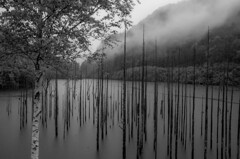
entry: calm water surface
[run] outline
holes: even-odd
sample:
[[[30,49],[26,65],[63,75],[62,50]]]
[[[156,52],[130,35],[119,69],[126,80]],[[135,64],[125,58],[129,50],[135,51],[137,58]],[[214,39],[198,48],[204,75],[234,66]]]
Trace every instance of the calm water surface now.
[[[100,145],[99,152],[96,151],[96,144],[97,126],[96,124],[97,114],[93,112],[93,105],[96,111],[96,104],[92,103],[96,101],[96,96],[97,80],[85,80],[81,81],[82,87],[81,95],[82,114],[81,119],[82,123],[80,128],[79,110],[80,100],[80,81],[76,81],[76,86],[73,81],[69,81],[69,97],[67,97],[67,80],[58,80],[58,106],[59,110],[58,119],[58,137],[55,137],[55,122],[54,115],[55,97],[55,82],[51,81],[48,88],[47,99],[47,123],[41,125],[40,134],[40,158],[63,159],[92,159],[96,158],[103,159],[118,159],[122,158],[122,142],[121,115],[120,110],[122,81],[108,81],[108,95],[106,95],[107,86],[107,81],[104,81],[104,108],[107,104],[108,114],[107,135],[104,134],[104,139],[101,139],[101,130],[100,133]],[[27,90],[19,90],[17,91],[0,91],[0,159],[13,159],[17,158],[24,159],[30,158],[31,136],[32,97],[31,90],[28,90],[27,103],[27,123],[20,131],[20,117],[22,98]],[[158,90],[158,158],[167,158],[167,90],[166,83],[159,83]],[[205,110],[205,87],[201,86],[197,86],[196,91],[195,128],[195,158],[199,159],[203,158],[204,146],[204,135],[201,137],[201,117],[202,105]],[[153,116],[154,92],[154,83],[148,82],[147,87],[147,140],[144,145],[143,158],[154,158],[153,144],[154,128]],[[189,134],[190,117],[189,110],[192,110],[192,95],[193,85],[187,85],[187,97],[182,100],[182,84],[180,90],[180,111],[181,113],[182,101],[186,101],[188,113],[187,116],[187,141],[185,150],[180,140],[178,143],[178,158],[182,159],[191,158],[191,142]],[[237,149],[238,104],[240,92],[234,87],[233,100],[232,128],[231,132],[232,138],[231,149],[232,158],[236,158]],[[208,158],[216,158],[216,142],[217,108],[218,86],[213,88],[213,150],[208,149]],[[127,158],[131,159],[136,158],[137,144],[137,129],[135,119],[134,122],[133,131],[134,137],[128,141],[129,128],[127,131]],[[70,126],[67,132],[65,128],[66,111],[67,99],[70,101]],[[127,106],[131,112],[132,87],[130,82],[128,82],[127,91]],[[164,96],[165,93],[165,120],[160,113],[161,103]],[[177,94],[177,84],[173,84],[174,105],[176,104]],[[231,88],[229,88],[228,97],[228,110],[230,110],[231,92]],[[136,110],[136,93],[134,93],[134,110]],[[219,126],[219,139],[221,139],[221,123]],[[135,83],[134,90],[138,90],[137,85],[140,85]],[[129,122],[131,125],[131,113],[129,113]],[[203,135],[204,133],[204,114],[203,116]],[[209,112],[210,112],[211,100],[209,100]],[[210,121],[209,123],[209,139],[210,137]],[[174,153],[175,144],[173,144],[173,157]],[[211,97],[211,89],[210,87],[209,98]],[[220,108],[222,108],[222,103],[220,100]],[[164,120],[165,122],[165,135],[164,132]],[[175,143],[175,137],[173,137],[173,143]],[[220,122],[221,120],[221,109],[220,111]],[[183,86],[185,95],[185,86]],[[210,113],[209,114],[209,122],[210,120]]]

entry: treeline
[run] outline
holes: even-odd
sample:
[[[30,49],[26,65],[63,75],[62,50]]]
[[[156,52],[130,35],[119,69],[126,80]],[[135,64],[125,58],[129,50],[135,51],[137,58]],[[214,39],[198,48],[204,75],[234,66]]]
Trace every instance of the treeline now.
[[[224,70],[228,69],[229,75],[228,85],[240,86],[240,67],[238,64],[234,63],[230,63],[227,69],[227,63],[215,63],[209,70],[208,75],[209,73],[209,79],[211,82],[211,84],[216,85],[221,84],[222,77],[221,75],[223,74]],[[187,66],[189,67],[174,67],[173,70],[173,82],[177,82],[178,80],[178,69],[180,68],[180,71],[179,80],[182,84],[183,83],[193,84],[193,76],[192,69],[193,71],[193,66]],[[164,67],[148,66],[146,68],[147,73],[145,78],[148,81],[154,82],[155,78],[155,68],[156,70],[156,75],[157,81],[162,82],[167,82],[167,68]],[[199,85],[205,84],[206,78],[206,65],[202,65],[204,66],[196,66],[195,79],[196,84],[201,84]],[[135,80],[140,81],[141,79],[141,67],[136,67],[132,68],[128,68],[126,71],[126,80],[131,81],[133,77]],[[121,80],[123,76],[123,71],[121,70],[109,74],[105,72],[105,77],[106,79],[108,75],[108,78],[116,80]],[[97,78],[97,75],[93,72],[88,72],[90,73],[84,76],[87,78]],[[185,77],[186,73],[189,76]]]
[[[1,90],[10,89],[29,88],[33,88],[34,86],[34,72],[33,67],[30,66],[32,65],[28,65],[29,63],[30,62],[26,62],[26,64],[20,63],[16,67],[16,63],[15,63],[11,61],[8,61],[3,64],[5,65],[1,67],[0,72],[0,88]],[[57,75],[58,79],[80,79],[81,77],[81,73],[79,64],[77,62],[73,62],[69,63],[62,62],[60,67],[59,63],[58,66],[49,68],[50,67],[45,66],[45,71],[46,79],[51,80],[51,79],[55,79],[57,73]]]

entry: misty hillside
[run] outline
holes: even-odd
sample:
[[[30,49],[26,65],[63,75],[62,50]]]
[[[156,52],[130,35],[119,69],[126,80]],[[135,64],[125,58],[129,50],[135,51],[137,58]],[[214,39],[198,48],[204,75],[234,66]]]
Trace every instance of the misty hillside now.
[[[203,1],[195,0],[190,1],[184,1],[179,3],[161,7],[155,11],[137,25],[128,30],[127,35],[127,68],[129,69],[133,67],[137,68],[141,66],[143,43],[143,23],[145,30],[145,39],[146,65],[150,67],[155,66],[163,68],[168,66],[175,67],[179,66],[186,69],[193,65],[193,48],[196,43],[196,63],[199,67],[204,65],[206,61],[207,39],[208,28],[209,28],[210,46],[210,63],[220,67],[220,63],[226,63],[227,61],[233,65],[240,62],[240,1],[231,0],[227,3],[222,0]],[[104,60],[104,71],[109,73],[111,78],[118,79],[122,77],[117,75],[122,70],[123,56],[123,34],[114,35],[120,42],[112,48],[108,48],[103,51],[107,56]],[[82,64],[82,70],[86,77],[97,77],[97,64],[93,62],[89,64],[87,61]],[[157,58],[154,57],[155,47],[155,41],[157,41]],[[151,80],[151,76],[150,74],[148,79]]]

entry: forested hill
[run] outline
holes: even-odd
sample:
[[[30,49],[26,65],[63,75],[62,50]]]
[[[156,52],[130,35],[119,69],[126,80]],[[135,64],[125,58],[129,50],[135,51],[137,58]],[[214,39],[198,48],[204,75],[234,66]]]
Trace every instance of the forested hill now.
[[[209,41],[210,53],[209,58],[210,64],[220,65],[219,63],[229,62],[238,65],[240,61],[240,2],[231,5],[223,4],[219,4],[213,5],[217,2],[213,0],[211,4],[204,1],[186,1],[162,7],[153,12],[153,13],[138,24],[127,31],[127,68],[137,67],[141,66],[142,62],[143,36],[143,26],[144,24],[145,47],[146,57],[145,62],[147,66],[155,66],[163,68],[168,66],[177,67],[177,66],[186,68],[193,65],[193,47],[196,46],[196,64],[203,67],[206,62],[206,57],[208,37],[209,32]],[[115,75],[122,71],[123,55],[123,34],[114,35],[120,42],[112,48],[105,49],[104,52],[107,56],[104,60],[104,72],[111,75],[108,77],[117,78],[121,78],[121,76]],[[82,70],[86,77],[97,77],[97,64],[93,62],[90,63],[86,61],[81,66]],[[154,54],[156,40],[157,42],[157,59]],[[201,12],[204,8],[205,13],[203,16]],[[221,0],[220,3],[224,3]]]

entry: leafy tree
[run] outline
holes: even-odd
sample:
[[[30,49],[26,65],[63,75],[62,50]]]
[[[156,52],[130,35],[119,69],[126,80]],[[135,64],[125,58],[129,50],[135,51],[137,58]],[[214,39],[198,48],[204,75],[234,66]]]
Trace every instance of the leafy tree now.
[[[44,66],[55,66],[62,60],[72,60],[75,58],[80,57],[83,52],[89,51],[89,47],[92,39],[104,39],[115,32],[125,20],[130,25],[129,17],[135,3],[135,0],[126,1],[126,0],[82,0],[5,0],[0,2],[0,53],[9,56],[18,56],[29,60],[34,68],[35,81],[34,102],[34,112],[32,126],[32,149],[31,158],[38,158],[39,154],[39,115],[41,112],[41,104],[40,100],[42,83],[44,83]]]

